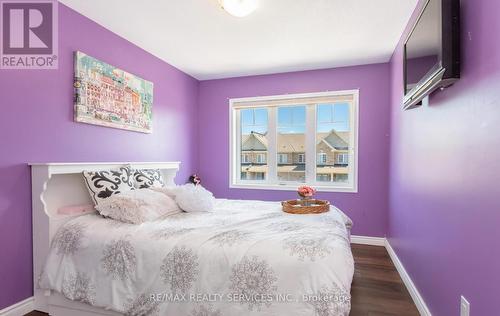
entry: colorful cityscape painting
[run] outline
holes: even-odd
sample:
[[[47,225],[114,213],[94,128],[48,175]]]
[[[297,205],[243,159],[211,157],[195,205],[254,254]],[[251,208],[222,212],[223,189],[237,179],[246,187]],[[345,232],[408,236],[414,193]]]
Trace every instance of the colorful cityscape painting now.
[[[75,121],[147,133],[152,133],[153,83],[143,79],[96,59],[81,52],[75,52],[75,76],[74,80],[75,96]]]

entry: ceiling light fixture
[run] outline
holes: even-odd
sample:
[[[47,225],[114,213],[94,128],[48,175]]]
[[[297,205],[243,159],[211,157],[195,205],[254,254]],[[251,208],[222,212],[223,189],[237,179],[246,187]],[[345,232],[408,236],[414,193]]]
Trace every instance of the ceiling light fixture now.
[[[250,14],[256,10],[258,4],[256,0],[218,0],[223,9],[230,14],[236,17],[244,17]]]

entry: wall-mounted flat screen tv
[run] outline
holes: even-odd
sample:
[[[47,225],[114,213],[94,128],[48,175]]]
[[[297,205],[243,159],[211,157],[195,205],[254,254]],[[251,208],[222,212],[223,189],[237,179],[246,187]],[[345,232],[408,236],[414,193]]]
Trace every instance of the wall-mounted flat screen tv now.
[[[413,108],[421,104],[421,100],[439,88],[444,88],[452,84],[460,78],[460,26],[459,22],[460,8],[460,0],[427,0],[419,17],[404,44],[404,81],[405,90],[403,102],[405,109]]]

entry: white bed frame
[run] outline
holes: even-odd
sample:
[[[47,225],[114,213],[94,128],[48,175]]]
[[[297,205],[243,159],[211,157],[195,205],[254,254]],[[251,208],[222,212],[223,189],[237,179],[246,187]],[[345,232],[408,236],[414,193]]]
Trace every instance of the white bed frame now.
[[[38,289],[38,280],[47,257],[51,241],[58,228],[70,219],[84,214],[72,215],[58,215],[58,209],[63,206],[88,204],[92,203],[82,175],[82,171],[96,171],[116,168],[127,165],[140,169],[160,169],[168,186],[172,185],[179,168],[180,162],[141,162],[137,163],[119,162],[108,162],[106,163],[31,163],[32,181],[32,206],[33,250],[34,303],[34,309],[45,312],[52,316],[71,316],[112,315],[120,315],[119,313],[68,300],[60,294],[55,292]]]

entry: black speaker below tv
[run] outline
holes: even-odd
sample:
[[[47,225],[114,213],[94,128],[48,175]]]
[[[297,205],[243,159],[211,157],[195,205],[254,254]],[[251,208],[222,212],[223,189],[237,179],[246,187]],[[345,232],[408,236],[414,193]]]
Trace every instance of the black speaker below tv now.
[[[460,78],[460,0],[427,0],[424,7],[404,44],[404,88],[403,109],[409,109],[419,106],[424,98],[437,89],[450,86]]]

